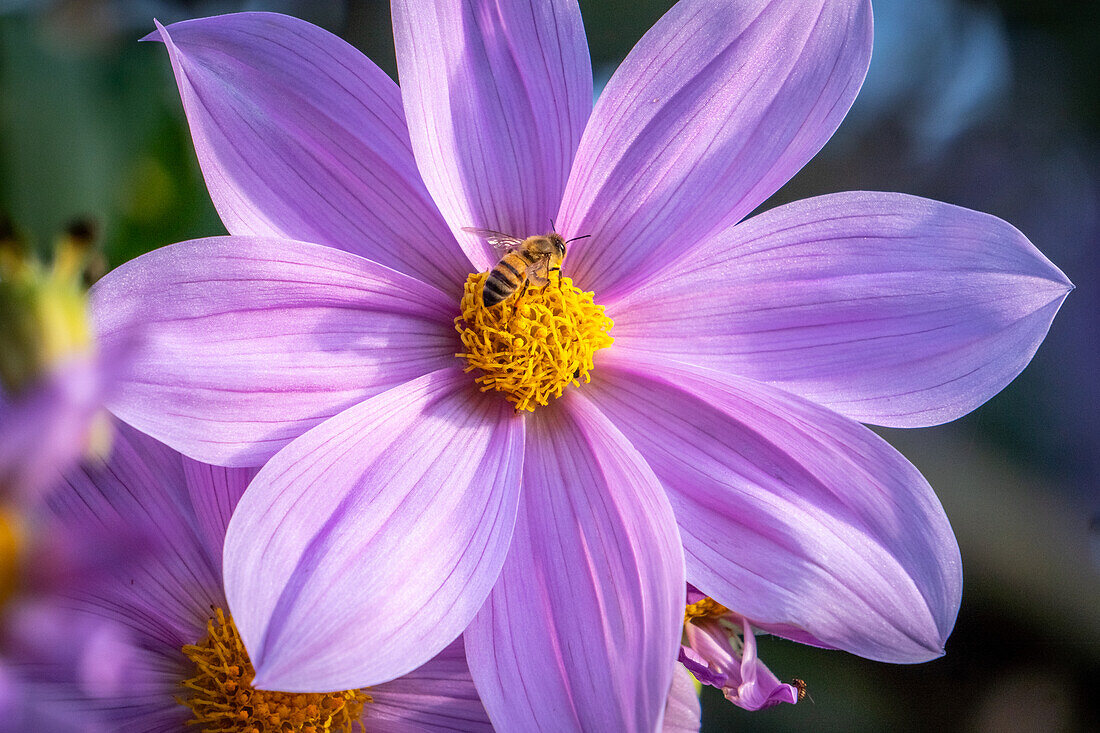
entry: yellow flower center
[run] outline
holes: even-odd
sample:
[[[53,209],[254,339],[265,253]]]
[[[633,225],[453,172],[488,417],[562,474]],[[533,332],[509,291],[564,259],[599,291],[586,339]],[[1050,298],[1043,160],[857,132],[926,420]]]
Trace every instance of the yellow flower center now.
[[[198,726],[206,733],[266,733],[288,731],[347,733],[364,730],[361,720],[364,706],[373,700],[364,690],[350,690],[328,693],[294,693],[253,689],[254,670],[232,619],[219,608],[214,608],[214,617],[208,620],[206,637],[197,644],[184,646],[182,651],[196,666],[196,674],[182,683],[189,690],[189,697],[178,701],[191,709],[194,716],[187,725]]]
[[[700,600],[691,604],[686,604],[685,610],[684,623],[688,623],[696,619],[718,619],[730,613],[729,609],[718,603],[709,597],[705,597]]]
[[[548,405],[551,398],[559,398],[566,386],[589,382],[595,351],[610,346],[613,340],[608,333],[614,323],[593,300],[593,293],[580,291],[568,277],[553,278],[545,287],[528,286],[499,304],[488,308],[483,305],[482,287],[489,273],[474,273],[468,277],[461,303],[462,315],[454,320],[465,351],[456,355],[467,359],[466,372],[478,371],[475,380],[483,391],[498,390],[520,410],[532,411],[538,406]]]

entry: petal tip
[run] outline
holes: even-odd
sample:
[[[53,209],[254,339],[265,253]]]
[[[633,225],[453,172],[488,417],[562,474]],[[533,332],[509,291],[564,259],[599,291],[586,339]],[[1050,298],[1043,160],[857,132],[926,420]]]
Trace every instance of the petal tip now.
[[[167,37],[167,32],[163,24],[158,19],[154,17],[153,22],[156,27],[156,30],[139,39],[139,42],[145,42],[150,41],[159,42],[163,42],[165,37]]]

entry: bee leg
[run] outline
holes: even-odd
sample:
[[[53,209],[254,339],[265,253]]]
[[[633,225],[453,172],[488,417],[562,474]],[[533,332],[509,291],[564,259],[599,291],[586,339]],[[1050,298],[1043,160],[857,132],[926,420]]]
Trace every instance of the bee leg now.
[[[559,292],[562,292],[562,282],[561,267],[555,267],[553,268],[549,268],[548,273],[557,271],[558,275],[558,282]]]

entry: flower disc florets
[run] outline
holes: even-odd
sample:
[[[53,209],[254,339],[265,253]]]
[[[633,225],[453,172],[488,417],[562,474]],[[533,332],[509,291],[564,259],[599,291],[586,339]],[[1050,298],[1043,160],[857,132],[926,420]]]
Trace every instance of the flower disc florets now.
[[[462,315],[454,320],[465,350],[456,355],[467,359],[466,372],[479,371],[475,379],[483,391],[498,390],[520,410],[533,411],[536,406],[549,404],[549,399],[560,397],[566,386],[589,382],[595,352],[610,345],[613,340],[608,332],[614,323],[593,300],[593,293],[580,291],[568,277],[553,278],[544,288],[529,286],[498,305],[486,308],[483,303],[482,288],[488,273],[476,273],[468,276],[461,304]]]
[[[364,690],[350,690],[328,693],[295,693],[255,689],[251,686],[254,670],[234,623],[220,608],[214,608],[214,617],[208,621],[206,637],[197,644],[183,647],[183,652],[196,666],[196,674],[183,682],[191,696],[180,701],[195,713],[187,725],[198,726],[205,732],[226,733],[261,733],[289,731],[344,733],[363,730],[361,719],[363,707],[373,700]]]
[[[701,599],[693,603],[686,604],[685,609],[685,616],[684,620],[685,624],[697,619],[707,620],[712,619],[720,619],[730,614],[729,609],[713,600],[712,598],[706,596]]]

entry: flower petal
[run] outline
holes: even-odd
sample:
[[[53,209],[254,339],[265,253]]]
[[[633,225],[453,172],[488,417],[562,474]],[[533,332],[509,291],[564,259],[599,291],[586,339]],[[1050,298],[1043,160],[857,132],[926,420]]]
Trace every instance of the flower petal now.
[[[670,506],[654,475],[623,437],[583,396],[568,394],[568,409],[544,409],[530,417],[521,503],[514,541],[497,585],[465,635],[472,676],[495,726],[504,730],[655,730],[664,711],[683,622],[683,557]]]
[[[428,189],[477,269],[489,269],[496,261],[485,243],[459,231],[461,227],[486,227],[522,237],[547,231],[560,202],[568,173],[591,107],[592,76],[584,30],[576,0],[554,0],[538,3],[518,2],[474,3],[452,0],[424,3],[396,0],[392,4],[395,43],[402,94],[416,158]]]
[[[768,211],[716,236],[658,278],[607,309],[615,321],[616,348],[653,352],[775,384],[865,423],[914,428],[949,421],[971,411],[1005,387],[1029,363],[1072,284],[1019,231],[996,217],[930,200],[892,193],[848,192],[804,200]]]
[[[152,33],[146,40],[163,40],[167,46],[199,159],[214,204],[230,234],[282,237],[329,245],[350,251],[431,283],[446,291],[459,291],[469,267],[426,191],[413,158],[398,88],[383,71],[346,42],[304,21],[272,13],[244,13],[180,22]]]
[[[567,269],[583,289],[593,289],[608,300],[636,286],[706,235],[743,218],[797,172],[829,139],[855,98],[868,66],[871,48],[871,12],[868,0],[817,0],[795,3],[784,0],[681,0],[639,42],[613,76],[596,105],[577,154],[558,218],[562,231],[593,236],[574,245]]]
[[[196,533],[204,543],[210,557],[221,559],[226,530],[235,507],[252,479],[257,474],[257,469],[241,468],[228,468],[206,464],[181,456],[186,487],[191,510],[194,516]]]
[[[486,598],[503,564],[514,524],[522,459],[523,423],[504,400],[471,390],[470,377],[456,368],[435,372],[384,392],[329,419],[280,451],[256,476],[232,517],[226,538],[224,562],[226,592],[233,616],[257,670],[256,686],[289,691],[327,691],[368,686],[393,679],[428,661],[461,633]]]
[[[116,423],[114,447],[105,466],[85,465],[68,473],[66,491],[56,491],[49,499],[57,524],[46,525],[43,535],[51,542],[50,553],[35,547],[36,573],[53,564],[52,591],[63,590],[65,610],[75,605],[78,615],[55,616],[56,630],[50,633],[50,616],[37,608],[28,620],[39,648],[56,648],[71,656],[81,653],[79,665],[60,657],[41,670],[64,682],[79,674],[82,690],[70,694],[53,682],[43,692],[60,696],[55,705],[82,715],[82,720],[104,718],[103,730],[181,730],[191,711],[175,703],[182,680],[194,673],[193,666],[179,650],[202,639],[211,606],[225,607],[220,564],[224,525],[251,472],[244,469],[226,469],[198,464],[123,423]],[[111,633],[116,623],[126,634]],[[44,724],[38,729],[56,730]]]
[[[662,733],[698,733],[701,727],[701,704],[695,681],[690,673],[682,664],[676,664],[663,722]]]
[[[953,626],[962,594],[959,550],[942,508],[926,481],[910,463],[866,427],[798,397],[751,380],[667,361],[637,362],[610,355],[599,364],[590,391],[593,400],[638,449],[668,490],[683,537],[691,584],[768,632],[816,645],[837,648],[881,661],[915,662],[937,657]]]
[[[794,685],[781,682],[757,656],[756,640],[749,621],[731,613],[728,622],[739,621],[741,628],[734,647],[731,637],[732,628],[724,623],[709,621],[685,623],[684,642],[678,660],[701,682],[721,689],[726,699],[744,709],[754,711],[787,702],[793,704],[798,702],[798,690]]]
[[[111,455],[104,465],[85,464],[65,474],[66,491],[57,491],[49,498],[52,511],[62,524],[52,528],[50,538],[63,543],[52,549],[63,577],[70,577],[66,589],[82,609],[152,637],[158,645],[174,649],[196,641],[211,604],[222,604],[219,548],[202,543],[188,491],[182,456],[137,430],[116,421]]]
[[[369,693],[374,701],[366,708],[365,721],[371,733],[417,733],[421,731],[492,731],[491,724],[475,688],[466,660],[463,641],[460,636],[429,662],[398,679],[370,688]]]
[[[151,252],[116,269],[96,284],[92,294],[93,316],[102,339],[108,343],[131,322],[142,319],[147,326],[146,338],[108,407],[122,419],[197,460],[224,465],[257,466],[297,436],[332,415],[384,389],[451,364],[457,343],[451,323],[456,303],[433,287],[362,258],[323,246],[267,238],[220,237],[177,244]]]

